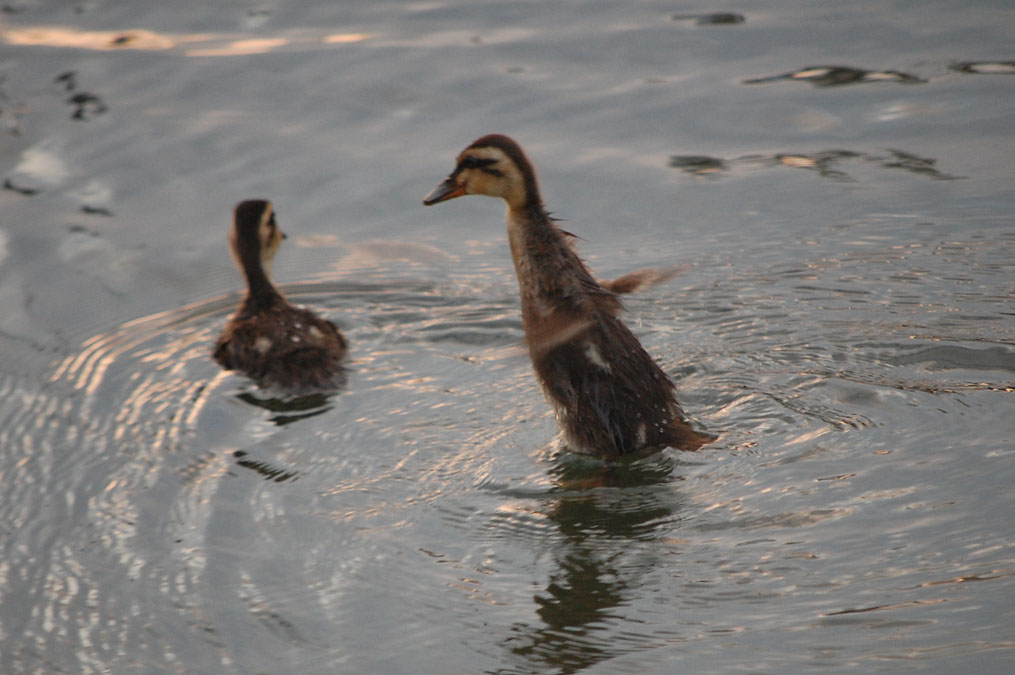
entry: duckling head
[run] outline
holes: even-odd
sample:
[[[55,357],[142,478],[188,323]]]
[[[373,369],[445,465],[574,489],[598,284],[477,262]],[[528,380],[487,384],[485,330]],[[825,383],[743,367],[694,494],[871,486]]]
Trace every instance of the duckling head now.
[[[511,138],[496,133],[478,138],[458,155],[454,171],[423,200],[426,206],[471,194],[485,195],[504,199],[511,209],[521,209],[527,206],[541,206],[535,171],[519,145]]]
[[[255,271],[260,270],[270,279],[272,263],[282,241],[286,236],[277,225],[273,205],[268,200],[245,200],[235,206],[233,227],[230,232],[229,240],[232,253],[239,267],[250,278]]]

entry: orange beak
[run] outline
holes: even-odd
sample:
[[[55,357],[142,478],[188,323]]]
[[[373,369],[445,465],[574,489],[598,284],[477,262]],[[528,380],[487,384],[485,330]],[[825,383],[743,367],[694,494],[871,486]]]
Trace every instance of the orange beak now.
[[[449,176],[429,194],[423,200],[424,205],[431,205],[459,197],[466,194],[466,190],[464,186],[456,184],[453,176]]]

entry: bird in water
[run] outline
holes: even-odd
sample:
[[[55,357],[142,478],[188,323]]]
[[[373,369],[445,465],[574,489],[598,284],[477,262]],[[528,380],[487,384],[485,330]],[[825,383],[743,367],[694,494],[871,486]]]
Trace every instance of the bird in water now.
[[[333,323],[319,317],[309,310],[291,305],[271,281],[271,265],[285,235],[277,225],[273,205],[267,200],[247,200],[236,205],[229,240],[232,255],[247,281],[247,294],[217,340],[213,356],[224,369],[241,371],[263,386],[273,385],[295,392],[328,389],[340,385],[343,373],[342,360],[347,348],[346,339]]]
[[[430,205],[471,194],[499,197],[506,201],[508,237],[519,285],[523,328],[533,367],[548,400],[553,405],[566,447],[575,452],[597,456],[608,461],[627,455],[643,455],[668,447],[693,452],[717,437],[692,429],[676,399],[673,384],[619,317],[622,306],[615,292],[596,281],[573,247],[573,236],[558,227],[543,206],[534,169],[519,145],[508,136],[493,134],[478,139],[460,153],[454,170],[423,202]],[[618,291],[631,290],[622,283]]]

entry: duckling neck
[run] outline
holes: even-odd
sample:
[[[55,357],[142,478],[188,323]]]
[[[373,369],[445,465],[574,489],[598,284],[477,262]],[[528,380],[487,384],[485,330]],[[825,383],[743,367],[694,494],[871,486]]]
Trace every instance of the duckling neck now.
[[[527,330],[536,327],[558,309],[571,309],[581,304],[589,284],[594,286],[595,282],[567,239],[568,235],[558,228],[541,206],[530,204],[520,210],[509,205],[507,213],[508,235],[520,291],[523,323]]]
[[[568,248],[563,233],[554,224],[541,205],[526,203],[516,206],[509,202],[506,217],[510,245],[517,272],[519,261],[538,259],[554,255],[561,247]]]
[[[248,291],[244,306],[247,311],[253,311],[271,306],[281,299],[281,295],[272,283],[260,259],[244,256],[241,265],[247,281]]]

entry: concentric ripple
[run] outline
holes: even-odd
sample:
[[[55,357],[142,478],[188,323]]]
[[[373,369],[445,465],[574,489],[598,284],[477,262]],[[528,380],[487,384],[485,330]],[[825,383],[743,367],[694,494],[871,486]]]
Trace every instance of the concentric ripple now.
[[[33,388],[13,378],[3,380],[6,419],[0,437],[7,456],[5,484],[11,487],[0,513],[9,530],[2,569],[17,591],[6,600],[31,608],[18,632],[25,637],[7,663],[35,662],[55,638],[77,644],[55,668],[114,662],[127,645],[165,645],[158,633],[200,626],[210,645],[227,650],[217,628],[238,606],[291,650],[306,642],[326,655],[332,648],[312,635],[323,635],[333,609],[321,605],[314,590],[297,590],[273,572],[290,551],[305,551],[306,540],[328,541],[320,555],[339,561],[330,551],[347,546],[334,531],[335,523],[357,523],[350,532],[375,526],[440,495],[461,471],[481,472],[486,459],[474,443],[495,443],[500,436],[466,431],[470,424],[448,401],[474,396],[480,359],[494,370],[525,365],[515,344],[520,331],[508,302],[462,306],[453,292],[415,283],[377,285],[318,283],[285,287],[293,302],[308,302],[343,325],[353,345],[348,390],[295,398],[258,388],[243,377],[221,371],[209,356],[216,334],[239,300],[236,295],[221,296],[134,321],[87,339],[79,350],[53,365],[46,382]],[[167,601],[177,606],[180,625],[147,626],[142,617]],[[185,655],[159,652],[147,652],[153,663],[167,664]],[[358,560],[341,558],[335,581]],[[436,447],[450,450],[446,460],[425,454]],[[222,665],[210,652],[204,665],[212,672]],[[402,481],[409,489],[393,492],[389,487]],[[423,483],[404,482],[423,474]]]

